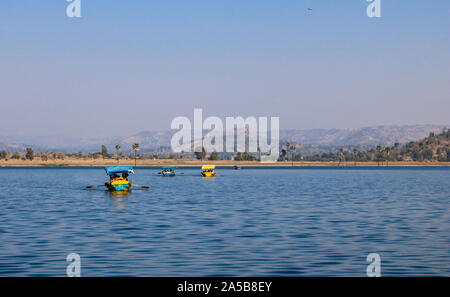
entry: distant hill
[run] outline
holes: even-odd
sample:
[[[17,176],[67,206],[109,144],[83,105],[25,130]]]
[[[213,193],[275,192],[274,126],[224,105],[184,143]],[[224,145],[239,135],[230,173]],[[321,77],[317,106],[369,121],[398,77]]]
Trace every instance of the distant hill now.
[[[439,125],[412,125],[408,126],[384,126],[370,127],[355,129],[320,129],[298,130],[280,130],[280,142],[288,141],[297,143],[302,145],[304,149],[309,148],[316,153],[325,151],[339,147],[357,147],[362,149],[371,148],[377,145],[386,146],[392,146],[396,143],[403,144],[413,141],[418,141],[428,136],[430,132],[437,134],[440,133],[445,126]],[[97,138],[44,137],[46,136],[32,137],[21,137],[17,136],[7,137],[0,137],[0,150],[18,151],[22,151],[27,147],[31,147],[37,151],[78,152],[95,152],[100,151],[101,145],[105,144],[112,153],[116,144],[120,144],[123,152],[130,152],[132,144],[136,142],[140,144],[141,152],[152,151],[160,148],[169,149],[171,137],[175,131],[144,131],[133,135],[121,137]]]
[[[280,131],[280,139],[307,145],[324,146],[365,146],[369,147],[378,145],[387,146],[392,146],[396,143],[402,144],[407,142],[419,140],[428,136],[430,132],[439,133],[447,126],[435,125],[411,125],[409,126],[384,126],[368,127],[356,129],[335,129],[289,130],[284,130]]]
[[[120,144],[123,152],[131,151],[131,145],[136,142],[139,143],[142,150],[158,148],[162,146],[170,146],[170,141],[172,133],[171,131],[163,131],[159,132],[145,131],[134,135],[122,137],[98,138],[75,138],[54,136],[22,137],[18,136],[6,137],[0,137],[0,150],[21,151],[25,150],[26,147],[31,147],[37,151],[73,152],[95,152],[100,151],[102,144],[106,145],[111,151],[116,144]]]
[[[337,161],[341,162],[372,161],[382,165],[394,161],[437,162],[450,162],[450,130],[445,129],[439,134],[430,132],[428,136],[418,141],[412,141],[402,145],[396,143],[393,147],[389,146],[384,147],[380,145],[368,150],[361,151],[357,149],[348,149],[342,148],[334,152],[325,152],[309,155],[305,155],[305,160],[312,161]]]
[[[419,141],[410,142],[401,147],[395,148],[391,154],[393,159],[405,161],[433,161],[450,162],[450,130],[446,130],[439,134],[432,133],[427,137]]]

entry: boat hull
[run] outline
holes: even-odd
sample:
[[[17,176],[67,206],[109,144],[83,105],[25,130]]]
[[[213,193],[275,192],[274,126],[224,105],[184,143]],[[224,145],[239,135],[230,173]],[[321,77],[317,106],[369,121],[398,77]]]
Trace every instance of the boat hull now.
[[[173,172],[162,172],[163,177],[164,176],[171,177],[175,176],[175,173]]]
[[[126,192],[130,191],[131,185],[132,184],[128,181],[124,179],[120,179],[112,182],[111,184],[107,183],[107,186],[108,190],[116,192]]]
[[[202,176],[205,177],[214,177],[216,174],[216,172],[201,172]]]

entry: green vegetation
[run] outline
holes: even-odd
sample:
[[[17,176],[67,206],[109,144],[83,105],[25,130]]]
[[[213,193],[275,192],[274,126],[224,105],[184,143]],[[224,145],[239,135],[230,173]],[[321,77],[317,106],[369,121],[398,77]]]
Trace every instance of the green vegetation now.
[[[219,160],[220,158],[219,154],[215,151],[211,153],[209,160]]]
[[[432,133],[426,138],[420,141],[410,142],[402,146],[397,143],[392,147],[388,146],[384,148],[380,146],[366,151],[360,151],[357,149],[353,149],[352,153],[349,151],[342,148],[335,153],[326,153],[319,155],[310,156],[305,158],[306,161],[338,161],[339,164],[350,161],[357,162],[364,162],[371,161],[376,162],[380,165],[384,165],[388,166],[390,162],[408,161],[423,162],[431,161],[438,162],[450,162],[450,130],[445,130],[440,134],[436,135]]]
[[[238,152],[234,160],[239,161],[256,161],[257,159],[256,157],[251,155],[246,152],[242,153]]]
[[[6,151],[0,151],[0,159],[4,159],[7,160],[8,158],[8,152]]]
[[[139,143],[134,143],[132,146],[132,150],[134,151],[134,155],[135,165],[136,167],[137,153],[139,150]]]
[[[115,147],[116,152],[116,156],[118,164],[119,164],[120,157],[120,153],[121,147],[118,143]]]
[[[32,148],[26,148],[25,159],[30,160],[32,161],[34,158],[34,152]]]
[[[294,162],[296,158],[295,159],[296,145],[294,143],[286,142],[286,155],[288,151],[289,153],[290,151],[291,155],[292,167],[294,164]]]
[[[338,162],[338,165],[354,164],[366,162],[375,162],[380,166],[387,166],[392,162],[450,162],[450,130],[445,129],[441,134],[430,133],[429,136],[419,141],[412,142],[402,145],[396,143],[392,146],[383,147],[379,145],[371,148],[357,148],[349,146],[344,148],[328,148],[322,153],[320,150],[317,154],[303,156],[299,151],[303,152],[308,150],[305,145],[296,144],[291,142],[284,143],[280,148],[280,152],[279,161],[291,161],[294,166],[294,161],[305,161],[312,162],[316,161],[325,162]],[[43,152],[35,151],[29,147],[22,151],[17,151],[13,152],[4,150],[0,151],[0,159],[8,161],[11,160],[39,160],[48,165],[54,165],[56,161],[60,162],[65,159],[72,159],[95,160],[100,158],[107,159],[116,159],[118,163],[122,160],[130,160],[134,159],[136,166],[137,158],[144,159],[158,159],[162,158],[181,159],[187,160],[195,158],[203,161],[207,159],[212,161],[221,160],[231,160],[234,155],[234,160],[239,161],[256,161],[261,159],[261,149],[254,153],[242,152],[236,154],[230,153],[218,153],[214,151],[208,155],[204,147],[202,147],[200,152],[190,153],[171,153],[169,147],[160,147],[158,151],[145,150],[141,155],[137,154],[140,149],[139,143],[134,143],[131,147],[131,153],[122,154],[120,145],[115,145],[115,155],[109,154],[106,146],[102,145],[100,152],[87,153],[79,152],[70,153],[52,152],[45,151]]]
[[[202,147],[200,153],[199,151],[195,152],[195,155],[198,160],[202,160],[203,161],[205,159],[206,155],[206,151],[204,147]]]
[[[103,158],[107,158],[108,156],[108,150],[106,146],[104,145],[102,145],[101,150],[101,154]]]

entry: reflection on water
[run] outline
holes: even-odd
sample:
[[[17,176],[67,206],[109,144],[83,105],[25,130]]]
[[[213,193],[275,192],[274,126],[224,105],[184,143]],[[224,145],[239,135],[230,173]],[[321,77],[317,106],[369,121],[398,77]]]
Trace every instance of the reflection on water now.
[[[106,195],[110,200],[114,209],[126,209],[127,205],[127,201],[130,196],[131,196],[132,192],[125,192],[109,191],[105,191]]]
[[[133,180],[138,184],[151,186],[150,190],[134,190],[128,195],[107,192],[101,189],[86,190],[85,185],[102,183],[104,175],[103,169],[31,168],[0,168],[0,179],[5,186],[0,193],[0,275],[21,276],[65,276],[67,254],[74,252],[81,256],[82,276],[349,276],[366,276],[366,258],[369,253],[380,253],[383,276],[434,275],[450,275],[450,225],[449,220],[450,168],[374,168],[256,169],[246,168],[240,171],[218,168],[216,178],[201,178],[199,168],[183,169],[185,174],[168,179],[157,175],[158,168],[138,168]],[[51,180],[52,184],[42,184],[41,180]]]

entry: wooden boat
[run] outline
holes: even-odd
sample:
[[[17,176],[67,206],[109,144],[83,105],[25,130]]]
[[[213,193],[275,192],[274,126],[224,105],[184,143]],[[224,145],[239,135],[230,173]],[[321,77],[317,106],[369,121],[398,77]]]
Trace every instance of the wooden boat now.
[[[105,167],[106,173],[109,178],[109,182],[105,182],[105,186],[109,191],[116,192],[130,192],[132,184],[128,177],[130,174],[134,174],[133,167],[129,166],[113,166],[111,167]],[[121,176],[118,175],[121,174]]]
[[[167,166],[166,167],[162,167],[162,169],[161,173],[163,176],[172,177],[176,175],[175,171],[173,170],[177,168],[178,167]]]
[[[204,165],[203,164],[201,173],[203,177],[214,177],[216,174],[215,170],[214,172],[215,166],[216,165]]]
[[[234,168],[236,170],[241,170],[241,169],[240,165],[235,165]]]

